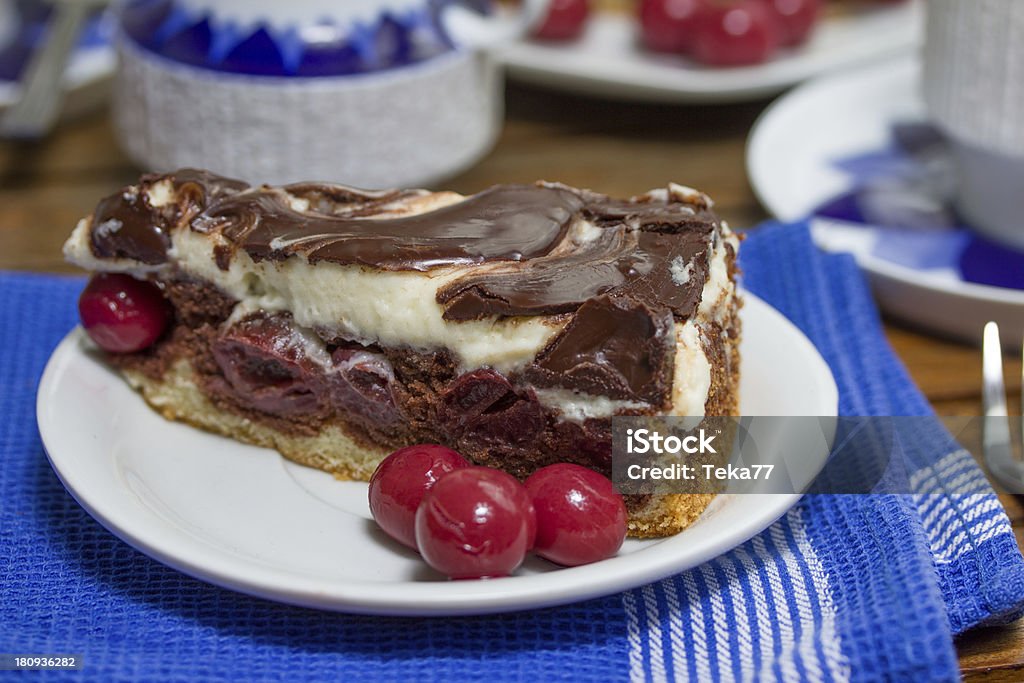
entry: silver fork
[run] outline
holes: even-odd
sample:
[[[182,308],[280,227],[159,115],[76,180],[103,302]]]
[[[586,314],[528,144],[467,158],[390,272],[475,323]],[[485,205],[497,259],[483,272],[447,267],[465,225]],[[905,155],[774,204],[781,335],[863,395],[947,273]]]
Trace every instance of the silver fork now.
[[[996,480],[1008,491],[1015,494],[1024,494],[1024,463],[1017,459],[1014,454],[1007,409],[999,330],[996,322],[988,322],[984,328],[983,347],[983,401],[985,418],[983,428],[983,455],[987,468]],[[1024,371],[1022,371],[1022,400],[1024,400]],[[1024,420],[1022,422],[1022,442],[1024,442]]]
[[[76,43],[83,23],[94,8],[107,4],[108,0],[61,0],[54,5],[54,15],[50,22],[45,44],[37,48],[31,59],[21,80],[21,95],[18,101],[7,110],[0,121],[0,136],[15,139],[31,140],[43,137],[51,130],[58,116],[63,95],[62,82],[68,59]]]

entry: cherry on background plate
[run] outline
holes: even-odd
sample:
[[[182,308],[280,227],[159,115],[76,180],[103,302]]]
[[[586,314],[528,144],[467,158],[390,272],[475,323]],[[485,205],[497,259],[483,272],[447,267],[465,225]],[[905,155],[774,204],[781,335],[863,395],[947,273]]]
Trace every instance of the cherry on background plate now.
[[[416,514],[416,539],[422,556],[430,566],[453,579],[492,578],[507,576],[520,566],[533,543],[536,532],[536,521],[530,497],[523,485],[512,476],[499,470],[482,467],[469,467],[452,472],[441,479],[426,494]]]
[[[613,556],[621,547],[626,535],[627,512],[622,496],[614,490],[612,482],[600,473],[575,464],[561,463],[541,468],[526,480],[525,485],[532,499],[537,521],[537,532],[534,548],[535,554],[566,567],[591,563]]]
[[[81,294],[78,304],[81,322],[87,333],[100,348],[112,353],[132,353],[148,348],[163,334],[169,324],[171,315],[169,306],[160,289],[154,284],[123,274],[101,273],[92,277]]]
[[[458,453],[441,445],[431,444],[420,444],[399,449],[388,456],[379,464],[369,482],[369,504],[372,516],[379,526],[390,536],[407,546],[416,549],[415,522],[416,511],[428,490],[443,476],[461,468],[469,467],[470,463]]]
[[[589,0],[551,0],[546,17],[539,27],[534,31],[534,37],[546,40],[562,41],[575,39],[581,35],[589,15]]]
[[[785,46],[794,46],[806,42],[818,19],[822,5],[822,0],[761,0],[767,8],[774,19],[779,31],[780,43]]]
[[[689,53],[692,48],[701,24],[701,15],[706,9],[708,0],[641,0],[639,7],[639,18],[642,40],[645,46],[653,51],[672,53]]]
[[[735,66],[759,64],[768,60],[780,46],[780,29],[762,0],[724,0],[711,3],[701,15],[701,25],[693,46],[693,57],[702,63],[715,66]]]

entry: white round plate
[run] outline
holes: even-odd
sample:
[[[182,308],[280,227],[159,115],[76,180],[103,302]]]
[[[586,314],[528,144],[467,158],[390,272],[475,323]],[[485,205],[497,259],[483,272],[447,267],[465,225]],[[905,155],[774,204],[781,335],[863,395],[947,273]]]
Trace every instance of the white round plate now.
[[[64,74],[64,84],[65,98],[61,115],[72,117],[95,109],[106,101],[117,60],[113,45],[105,44],[75,50],[72,54]],[[20,83],[0,79],[0,112],[18,101],[20,94]],[[16,30],[14,12],[0,12],[0,38],[6,37]]]
[[[568,91],[634,100],[669,102],[734,102],[766,97],[817,75],[914,50],[919,44],[923,26],[921,0],[892,5],[866,5],[826,14],[808,43],[798,48],[782,51],[777,57],[762,65],[726,69],[705,67],[683,57],[650,54],[638,45],[638,25],[633,15],[613,12],[596,12],[591,16],[583,36],[576,41],[561,43],[522,40],[498,51],[497,58],[506,65],[510,74],[521,80]]]
[[[800,496],[779,494],[720,495],[697,523],[676,537],[660,540],[628,540],[617,557],[586,566],[562,570],[534,557],[510,579],[449,582],[428,568],[416,554],[385,537],[369,516],[366,483],[337,481],[328,474],[291,463],[272,451],[242,444],[160,418],[104,363],[80,328],[70,333],[54,352],[41,381],[36,405],[39,427],[51,464],[69,491],[92,516],[126,542],[167,565],[220,586],[282,602],[348,612],[408,615],[474,614],[537,608],[602,596],[650,582],[707,561],[754,536],[786,512]],[[828,367],[804,335],[769,305],[748,294],[744,312],[742,410],[747,415],[836,416],[839,395]],[[807,453],[806,471],[818,471],[827,455],[826,447],[821,453]]]
[[[755,192],[767,210],[784,222],[803,219],[823,203],[849,189],[850,179],[833,165],[838,159],[887,147],[893,124],[926,120],[919,89],[920,66],[915,58],[907,57],[812,81],[792,91],[769,107],[756,124],[749,139],[747,155],[748,174]],[[849,227],[838,221],[815,218],[811,225],[816,242],[826,250],[851,252],[868,275],[881,306],[895,317],[962,340],[979,342],[984,324],[991,319],[999,322],[1004,342],[1019,347],[1024,334],[1024,291],[965,282],[952,269],[923,271],[886,260],[874,255],[875,237],[861,226]]]

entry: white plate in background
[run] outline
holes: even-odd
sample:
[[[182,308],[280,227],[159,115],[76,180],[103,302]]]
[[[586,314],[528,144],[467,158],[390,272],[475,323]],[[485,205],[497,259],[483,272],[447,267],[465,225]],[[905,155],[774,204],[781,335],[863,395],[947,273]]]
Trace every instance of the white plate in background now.
[[[776,57],[761,65],[725,69],[705,67],[683,57],[650,53],[638,45],[639,24],[631,13],[593,12],[581,39],[565,42],[519,41],[497,52],[497,57],[516,79],[566,91],[625,99],[664,102],[733,102],[750,100],[773,95],[811,77],[916,50],[923,34],[923,2],[917,0],[894,4],[855,4],[827,13],[806,45],[780,51]]]

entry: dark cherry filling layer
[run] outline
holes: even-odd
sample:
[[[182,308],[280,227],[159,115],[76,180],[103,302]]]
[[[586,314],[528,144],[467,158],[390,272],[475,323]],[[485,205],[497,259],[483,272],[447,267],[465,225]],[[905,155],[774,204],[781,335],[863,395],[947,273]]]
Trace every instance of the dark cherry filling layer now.
[[[459,373],[448,353],[427,354],[404,349],[383,349],[333,340],[326,344],[310,332],[296,330],[288,314],[268,315],[261,313],[228,323],[231,301],[209,286],[191,281],[173,281],[162,284],[176,311],[176,324],[166,338],[146,352],[113,357],[114,363],[159,379],[178,359],[190,359],[200,387],[215,405],[296,435],[315,435],[325,424],[340,424],[353,438],[386,450],[417,442],[436,442],[451,446],[476,463],[498,467],[522,478],[543,465],[569,460],[607,473],[610,469],[610,420],[591,419],[581,424],[559,420],[558,412],[540,404],[534,392],[490,367]]]

